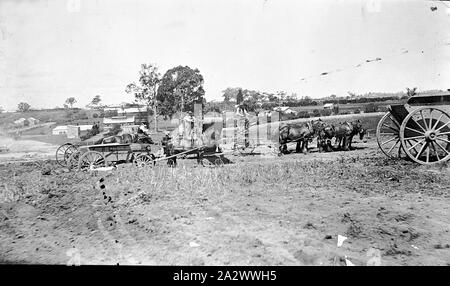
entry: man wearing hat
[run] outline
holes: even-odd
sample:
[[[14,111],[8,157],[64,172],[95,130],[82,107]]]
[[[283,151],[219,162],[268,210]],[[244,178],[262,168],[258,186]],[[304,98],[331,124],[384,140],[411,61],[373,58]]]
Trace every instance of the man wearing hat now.
[[[184,131],[185,139],[188,139],[190,142],[190,147],[192,147],[194,146],[194,142],[196,138],[195,129],[195,122],[196,120],[192,111],[189,111],[187,115],[183,118],[184,124]]]

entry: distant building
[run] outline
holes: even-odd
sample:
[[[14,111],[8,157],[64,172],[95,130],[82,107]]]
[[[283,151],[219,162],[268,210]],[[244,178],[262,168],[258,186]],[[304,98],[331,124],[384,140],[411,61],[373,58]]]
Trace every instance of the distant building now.
[[[137,129],[138,126],[139,128],[139,124],[137,124],[135,120],[135,116],[116,116],[114,117],[108,118],[104,118],[103,121],[103,125],[105,129],[109,129],[113,127],[114,124],[119,124],[124,132],[130,133]]]
[[[333,110],[333,109],[335,105],[334,103],[327,103],[323,105],[323,109],[326,110]]]
[[[274,106],[273,111],[281,112],[279,113],[286,114],[295,114],[293,115],[297,114],[297,111],[296,111],[289,107],[285,106],[281,106],[279,107],[275,107]]]
[[[55,127],[52,131],[52,135],[63,135],[67,134],[68,130],[68,126],[59,126]]]
[[[125,103],[122,104],[124,105],[114,105],[108,106],[104,108],[105,116],[105,117],[112,118],[123,116],[134,116],[135,124],[139,125],[143,122],[148,123],[148,113],[147,106],[144,105],[137,107],[124,108]]]
[[[29,124],[29,126],[33,126],[38,124],[39,122],[39,120],[32,117],[29,117],[27,120]]]
[[[68,125],[67,128],[67,138],[73,139],[75,138],[79,138],[80,136],[80,126],[70,125]]]
[[[92,129],[92,126],[94,125],[77,125],[78,128],[79,126],[80,131],[86,131]]]
[[[25,126],[26,122],[26,119],[25,118],[21,118],[19,119],[15,121],[14,120],[14,124],[18,126],[23,126],[21,127]]]

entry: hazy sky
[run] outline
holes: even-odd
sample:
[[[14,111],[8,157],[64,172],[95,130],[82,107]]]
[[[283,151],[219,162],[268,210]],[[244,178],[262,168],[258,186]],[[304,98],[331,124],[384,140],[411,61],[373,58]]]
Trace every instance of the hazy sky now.
[[[371,91],[401,91],[416,86],[421,90],[450,88],[450,7],[450,2],[415,1],[335,0],[324,1],[251,0],[66,0],[18,1],[0,0],[0,106],[7,109],[15,109],[20,101],[26,101],[34,107],[49,107],[62,106],[67,97],[74,96],[78,101],[77,106],[84,106],[98,93],[106,104],[132,100],[132,96],[124,92],[126,84],[137,80],[140,63],[157,63],[162,73],[180,64],[199,69],[205,80],[206,99],[219,99],[225,87],[237,87],[272,92],[282,90],[302,96],[320,97],[332,94],[346,95],[348,91],[363,93]],[[377,58],[382,59],[355,67],[360,63]],[[322,72],[330,72],[343,69],[321,77]],[[435,6],[439,9],[430,11]]]

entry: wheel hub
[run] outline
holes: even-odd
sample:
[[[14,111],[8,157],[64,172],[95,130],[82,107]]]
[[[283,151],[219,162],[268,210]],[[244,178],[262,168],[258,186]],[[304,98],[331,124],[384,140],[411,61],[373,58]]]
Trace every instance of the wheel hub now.
[[[436,139],[436,132],[434,131],[428,131],[425,133],[425,137],[427,141],[435,141]]]

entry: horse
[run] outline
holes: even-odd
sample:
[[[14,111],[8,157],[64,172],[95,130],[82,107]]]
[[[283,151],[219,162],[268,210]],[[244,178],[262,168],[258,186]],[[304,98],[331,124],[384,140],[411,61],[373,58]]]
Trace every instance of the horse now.
[[[366,132],[361,123],[360,120],[355,120],[357,121],[349,122],[348,121],[341,123],[335,128],[336,140],[335,142],[336,148],[342,149],[345,151],[353,149],[351,145],[354,136],[359,134],[360,140],[362,140]]]
[[[287,153],[287,143],[296,142],[296,151],[298,154],[301,150],[305,155],[308,151],[308,141],[310,141],[314,135],[314,130],[313,126],[310,121],[299,125],[285,125],[281,126],[279,131],[279,135],[280,153]]]
[[[332,139],[335,135],[335,129],[333,125],[325,122],[320,119],[316,121],[313,121],[314,131],[315,129],[315,134],[317,134],[317,147],[321,153],[324,149],[328,152],[332,151],[331,141]]]

